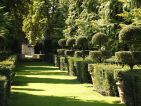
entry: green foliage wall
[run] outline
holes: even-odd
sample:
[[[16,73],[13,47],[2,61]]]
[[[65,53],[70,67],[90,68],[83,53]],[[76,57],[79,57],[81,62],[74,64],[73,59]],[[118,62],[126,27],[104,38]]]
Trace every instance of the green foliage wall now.
[[[93,79],[93,83],[96,90],[100,93],[104,95],[118,96],[116,95],[118,95],[116,81],[117,83],[118,74],[121,70],[121,72],[127,70],[124,68],[123,70],[121,66],[114,64],[89,64],[92,66],[88,66],[92,68],[89,68],[89,70],[90,74],[91,72],[91,76]]]

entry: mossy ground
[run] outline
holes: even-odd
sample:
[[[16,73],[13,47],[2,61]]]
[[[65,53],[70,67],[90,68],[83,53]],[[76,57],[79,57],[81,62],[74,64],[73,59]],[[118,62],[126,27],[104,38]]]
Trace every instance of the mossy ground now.
[[[92,85],[90,84],[80,84],[76,79],[76,77],[66,75],[68,74],[64,71],[60,71],[58,68],[48,64],[39,62],[33,63],[29,62],[31,63],[22,63],[18,65],[17,70],[16,78],[15,79],[14,84],[12,87],[12,91],[10,103],[10,106],[125,106],[119,103],[119,98],[115,97],[105,97],[101,95],[94,91]]]

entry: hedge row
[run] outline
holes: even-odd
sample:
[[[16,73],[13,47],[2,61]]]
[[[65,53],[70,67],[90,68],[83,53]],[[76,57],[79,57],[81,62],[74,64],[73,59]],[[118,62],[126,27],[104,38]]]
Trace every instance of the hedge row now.
[[[141,51],[118,51],[120,52],[116,52],[115,55],[117,59],[118,62],[122,64],[126,64],[130,66],[132,71],[134,65],[139,64],[141,64]]]
[[[7,104],[7,102],[9,98],[10,94],[11,84],[15,75],[15,72],[14,72],[16,65],[17,60],[17,56],[15,55],[11,55],[13,56],[10,56],[7,60],[0,62],[0,106],[6,106]]]
[[[82,83],[86,83],[87,81],[87,83],[90,82],[91,82],[91,77],[88,71],[88,62],[83,60],[79,60],[75,61],[74,65],[76,69],[76,71],[77,79]]]
[[[119,74],[119,78],[123,80],[124,84],[124,91],[126,106],[141,106],[141,69],[139,69],[137,70],[124,72]]]
[[[91,78],[89,73],[88,70],[88,63],[85,59],[84,61],[83,58],[70,57],[66,57],[60,56],[55,55],[55,66],[59,66],[61,71],[68,71],[68,74],[71,76],[77,76],[77,78],[81,83],[90,82],[91,82]]]
[[[88,68],[90,73],[93,80],[93,84],[96,90],[103,95],[117,96],[118,94],[117,87],[116,85],[118,73],[121,71],[125,71],[127,69],[121,69],[123,68],[119,65],[113,64],[106,64],[102,63],[104,64],[100,63],[102,64],[89,64]]]
[[[89,55],[89,50],[83,50],[85,51],[79,50],[75,50],[77,51],[72,50],[58,49],[57,51],[57,55],[60,56],[65,56],[76,57],[80,58],[78,57],[85,57]]]
[[[0,51],[0,61],[3,61],[4,60],[11,55],[11,52],[9,51]]]

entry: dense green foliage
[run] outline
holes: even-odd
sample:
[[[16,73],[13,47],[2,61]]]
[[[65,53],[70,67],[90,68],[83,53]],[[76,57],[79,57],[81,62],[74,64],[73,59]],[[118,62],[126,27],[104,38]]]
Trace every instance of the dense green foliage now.
[[[65,50],[65,56],[69,56],[73,57],[74,55],[74,51],[72,50]]]
[[[122,73],[119,74],[119,78],[123,81],[124,81],[124,89],[126,104],[128,106],[132,106],[136,105],[139,106],[141,103],[140,98],[141,100],[141,82],[140,84],[141,80],[141,73],[140,69],[138,69],[131,72],[132,71],[130,71]]]
[[[59,56],[64,56],[65,54],[65,49],[59,49],[58,48],[57,53]]]
[[[89,69],[89,71],[94,80],[93,79],[94,86],[98,92],[99,92],[104,95],[109,95],[116,96],[118,95],[116,82],[118,77],[118,73],[121,71],[123,71],[122,67],[118,65],[112,64],[114,65],[110,64],[90,64]]]
[[[126,26],[128,27],[124,27],[119,33],[119,41],[124,44],[128,45],[128,48],[131,50],[137,50],[138,47],[139,49],[140,45],[139,45],[141,41],[141,29],[139,27],[133,26]]]
[[[88,39],[86,37],[82,36],[78,37],[76,40],[76,44],[79,49],[83,50],[88,48]]]
[[[73,48],[75,43],[75,39],[73,38],[69,38],[66,42],[66,46]]]
[[[60,39],[58,42],[59,46],[63,48],[64,47],[66,46],[66,39]]]
[[[74,56],[75,57],[80,58],[78,57],[83,57],[83,51],[75,51]]]
[[[106,43],[108,39],[106,35],[103,33],[96,33],[92,38],[92,44],[94,45],[98,45],[101,50],[101,46],[104,45],[106,44],[104,43]]]
[[[114,70],[122,67],[118,65],[111,65],[106,59],[108,58],[112,60],[112,63],[118,63],[125,65],[129,65],[132,71],[134,65],[141,65],[141,46],[141,7],[141,0],[9,0],[1,0],[0,5],[0,60],[2,61],[6,59],[11,53],[3,52],[9,50],[16,51],[20,54],[21,50],[21,43],[23,42],[36,47],[40,43],[42,47],[42,53],[47,54],[41,59],[45,58],[50,61],[54,53],[56,53],[55,60],[55,65],[59,67],[64,71],[68,71],[69,75],[77,75],[80,82],[89,82],[88,79],[90,77],[88,71],[88,61],[95,63],[93,67],[92,76],[95,88],[101,93],[105,95],[117,95],[117,91],[115,83],[116,81],[118,70]],[[7,71],[7,67],[11,67],[10,62],[6,62],[6,64],[2,68],[4,67],[1,72],[4,74],[11,73],[11,71]],[[110,56],[115,55],[117,61]],[[36,54],[32,57],[39,57]],[[8,60],[16,61],[12,58]],[[107,61],[107,64],[102,63]],[[58,49],[60,45],[60,49]],[[46,58],[47,56],[50,58]]]
[[[130,66],[131,68],[132,71],[134,65],[139,64],[141,63],[141,58],[140,60],[141,56],[141,51],[132,51],[134,52],[128,51],[119,51],[121,52],[116,52],[115,55],[118,62],[122,64],[126,64]]]
[[[8,100],[10,95],[11,88],[11,84],[13,81],[15,74],[15,69],[17,60],[17,56],[16,55],[12,55],[10,56],[5,60],[0,62],[0,91],[1,89],[0,96],[0,106],[6,106],[8,104]]]

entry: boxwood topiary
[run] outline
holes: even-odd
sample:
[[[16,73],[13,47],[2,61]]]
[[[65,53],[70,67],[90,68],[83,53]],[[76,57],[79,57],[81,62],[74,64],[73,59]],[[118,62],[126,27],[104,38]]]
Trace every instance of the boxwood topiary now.
[[[83,50],[87,48],[88,48],[88,39],[86,37],[82,36],[80,38],[79,36],[76,40],[76,43],[77,47],[78,47]]]
[[[89,53],[89,57],[95,62],[102,62],[109,57],[110,57],[110,53],[107,51],[90,51]]]
[[[80,58],[78,57],[83,57],[83,51],[75,51],[74,56],[75,57]]]
[[[122,72],[118,74],[118,77],[124,82],[124,86],[123,90],[124,88],[125,102],[126,106],[140,106],[141,104],[141,69],[136,69],[138,70],[130,71]]]
[[[108,38],[104,33],[98,32],[100,33],[96,33],[92,38],[92,44],[94,45],[95,44],[99,45],[100,49],[101,47],[101,46],[105,44],[108,40]]]
[[[65,49],[57,49],[57,54],[60,56],[64,56],[65,54]]]
[[[73,57],[74,55],[74,51],[72,50],[65,50],[65,56],[69,56]]]
[[[132,51],[134,52],[130,51],[118,51],[120,52],[116,52],[115,55],[117,62],[124,64],[126,64],[130,66],[131,70],[133,70],[133,66],[136,64],[140,64],[141,62],[141,51]]]
[[[133,26],[129,25],[131,26],[127,26],[122,29],[119,34],[119,40],[120,42],[128,45],[129,49],[134,49],[138,46],[137,45],[141,43],[141,35],[140,37],[141,33],[141,29],[139,27]]]
[[[73,47],[75,43],[75,39],[73,38],[69,38],[66,42],[66,46],[68,46],[72,48],[73,48]]]
[[[95,62],[99,62],[98,63],[102,62],[102,52],[100,51],[90,51],[89,54],[90,58]]]
[[[89,70],[90,74],[91,72],[91,76],[93,80],[93,84],[95,89],[100,93],[104,95],[117,96],[118,96],[117,86],[116,84],[117,80],[118,76],[117,78],[119,72],[127,71],[126,67],[122,68],[122,66],[115,64],[109,64],[102,63],[98,64],[89,64],[92,65],[88,67],[90,67]]]
[[[66,43],[66,39],[60,39],[58,42],[59,46],[63,48],[65,47]]]

